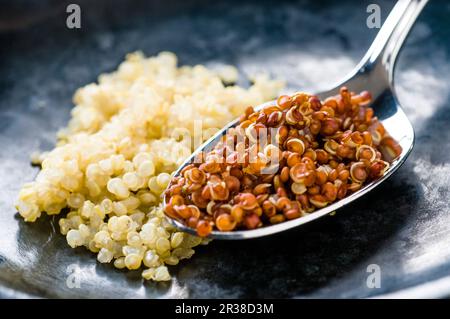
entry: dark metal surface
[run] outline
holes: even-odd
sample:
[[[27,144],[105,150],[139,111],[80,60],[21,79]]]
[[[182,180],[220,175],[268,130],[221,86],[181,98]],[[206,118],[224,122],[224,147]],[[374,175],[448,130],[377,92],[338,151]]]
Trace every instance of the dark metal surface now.
[[[214,64],[223,62],[236,64],[244,74],[263,69],[288,80],[290,89],[318,90],[332,84],[349,71],[364,53],[377,31],[365,27],[367,3],[345,2],[320,4],[310,1],[257,3],[250,1],[207,3],[203,1],[174,2],[169,6],[161,2],[131,1],[99,1],[94,4],[82,1],[82,30],[65,29],[64,7],[47,0],[27,9],[29,2],[21,0],[19,10],[15,6],[7,16],[8,5],[2,5],[0,36],[0,296],[7,297],[218,297],[365,297],[396,293],[400,296],[448,296],[450,292],[450,220],[449,187],[450,177],[449,84],[450,63],[448,38],[450,6],[444,1],[431,1],[417,22],[400,55],[395,79],[400,101],[415,127],[416,145],[406,164],[379,188],[329,217],[280,235],[241,242],[213,242],[208,246],[199,248],[193,258],[170,269],[175,279],[168,284],[143,283],[138,272],[121,272],[108,265],[98,264],[93,255],[81,249],[71,250],[58,232],[56,219],[43,218],[34,224],[25,224],[17,215],[12,205],[21,184],[32,179],[38,170],[29,166],[29,153],[34,150],[51,148],[57,129],[66,123],[72,106],[71,97],[76,88],[95,80],[98,73],[113,70],[127,52],[140,49],[149,55],[162,50],[171,50],[178,54],[182,63]],[[366,286],[367,266],[375,263],[381,268],[381,289],[371,289]],[[67,267],[73,263],[82,269],[80,287],[71,289],[66,284],[69,273]],[[382,1],[381,6],[383,19],[392,7],[392,3]],[[31,12],[42,19],[12,19],[13,13],[25,18]]]

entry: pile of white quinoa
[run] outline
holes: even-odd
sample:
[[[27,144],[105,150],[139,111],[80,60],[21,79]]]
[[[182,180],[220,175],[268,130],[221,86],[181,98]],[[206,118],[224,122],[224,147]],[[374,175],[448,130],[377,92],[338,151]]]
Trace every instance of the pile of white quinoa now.
[[[131,53],[115,72],[100,75],[98,83],[93,83],[79,89],[74,96],[75,105],[69,125],[58,133],[58,145],[52,151],[34,155],[32,161],[42,167],[35,181],[24,185],[19,194],[16,207],[25,221],[34,222],[44,212],[50,215],[67,214],[59,220],[60,230],[71,247],[83,246],[97,254],[98,261],[102,263],[114,262],[116,268],[140,269],[144,265],[143,278],[158,281],[171,280],[166,265],[176,265],[181,259],[190,258],[194,253],[193,247],[206,242],[200,238],[178,231],[166,220],[160,205],[162,193],[170,181],[171,174],[193,151],[194,126],[198,131],[199,123],[205,139],[212,133],[211,129],[219,128],[240,115],[247,106],[260,104],[275,97],[283,86],[282,82],[269,80],[266,76],[255,77],[253,85],[248,90],[235,85],[225,86],[222,82],[235,82],[238,72],[233,68],[225,68],[221,74],[200,65],[177,67],[177,58],[173,53],[164,52],[154,57],[146,58],[140,53]]]

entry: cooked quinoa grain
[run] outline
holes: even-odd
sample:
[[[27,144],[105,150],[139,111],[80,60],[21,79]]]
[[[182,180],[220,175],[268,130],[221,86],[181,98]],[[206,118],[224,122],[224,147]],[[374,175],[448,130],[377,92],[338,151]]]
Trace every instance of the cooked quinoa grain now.
[[[200,120],[201,141],[206,139],[213,129],[218,129],[236,117],[249,105],[257,105],[274,97],[282,87],[282,83],[259,76],[250,88],[246,89],[234,85],[225,86],[222,81],[225,76],[227,82],[233,80],[238,72],[228,67],[226,74],[218,74],[201,65],[177,67],[177,60],[175,54],[164,52],[155,57],[146,58],[140,53],[129,54],[126,59],[115,72],[100,75],[98,81],[79,89],[74,96],[75,105],[68,126],[58,132],[58,143],[56,148],[49,152],[32,155],[32,163],[41,165],[41,170],[34,181],[23,186],[19,194],[16,208],[26,221],[33,222],[44,212],[49,215],[64,214],[59,223],[61,233],[66,236],[68,244],[73,248],[83,246],[97,254],[98,261],[102,263],[113,262],[117,268],[140,269],[144,264],[143,278],[159,281],[169,280],[170,276],[166,265],[176,265],[182,259],[190,258],[194,252],[192,248],[207,241],[191,235],[179,232],[167,221],[161,208],[161,195],[171,180],[171,174],[192,152],[191,138],[197,133]]]

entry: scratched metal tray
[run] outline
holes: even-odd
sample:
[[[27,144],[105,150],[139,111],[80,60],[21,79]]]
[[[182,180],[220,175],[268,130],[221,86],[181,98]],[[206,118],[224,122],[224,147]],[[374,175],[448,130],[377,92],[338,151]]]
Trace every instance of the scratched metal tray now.
[[[125,272],[97,263],[95,257],[82,249],[71,250],[57,230],[57,219],[43,218],[34,224],[25,224],[16,214],[12,204],[20,185],[33,179],[38,170],[29,165],[29,152],[39,149],[48,149],[53,145],[55,133],[69,118],[72,94],[76,88],[96,80],[97,74],[115,69],[128,51],[141,50],[150,55],[166,49],[176,52],[182,63],[215,65],[225,63],[237,64],[242,74],[242,85],[246,85],[245,76],[261,69],[287,80],[291,89],[317,90],[333,83],[353,67],[368,47],[378,30],[366,28],[366,7],[371,2],[261,1],[81,1],[81,30],[66,29],[66,1],[1,1],[0,27],[0,297],[7,297],[195,298],[260,297],[318,297],[337,298],[391,296],[412,297],[442,297],[450,295],[450,203],[449,199],[450,153],[450,107],[448,75],[450,71],[449,19],[450,7],[445,1],[431,1],[415,25],[399,58],[396,81],[399,98],[415,127],[417,140],[414,150],[404,166],[385,183],[368,195],[329,217],[279,235],[255,240],[213,243],[197,250],[193,258],[169,269],[175,278],[169,283],[142,282],[139,272]],[[390,1],[381,1],[381,19],[385,18],[392,6]],[[378,269],[381,277],[379,288],[372,276]],[[79,284],[74,286],[73,273],[80,269]]]

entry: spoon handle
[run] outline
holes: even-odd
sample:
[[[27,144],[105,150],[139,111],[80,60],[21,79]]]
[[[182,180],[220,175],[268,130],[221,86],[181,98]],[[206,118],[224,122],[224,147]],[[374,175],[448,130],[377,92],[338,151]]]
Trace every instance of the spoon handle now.
[[[386,89],[393,88],[393,76],[396,57],[401,48],[404,41],[419,14],[429,0],[399,0],[395,5],[384,23],[370,47],[364,56],[355,68],[340,82],[331,89],[317,94],[321,99],[338,93],[340,87],[345,86],[353,91],[357,92],[369,89],[374,99],[381,95]]]
[[[418,16],[428,1],[429,0],[399,0],[395,5],[379,32],[366,54],[358,65],[361,70],[372,65],[380,64],[383,66],[388,83],[392,83],[396,58],[402,46],[402,45]]]

